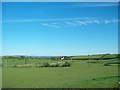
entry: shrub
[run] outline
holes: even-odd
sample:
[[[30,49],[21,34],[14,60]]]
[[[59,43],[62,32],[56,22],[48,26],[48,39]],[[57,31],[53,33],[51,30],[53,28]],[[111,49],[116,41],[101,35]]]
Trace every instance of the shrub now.
[[[57,63],[53,65],[55,66],[53,67],[58,67],[60,65]]]
[[[58,67],[60,65],[57,63],[51,63],[50,62],[49,67]]]
[[[89,63],[91,62],[86,62]]]
[[[48,62],[44,62],[46,63],[43,63],[43,67],[49,67],[49,63]]]
[[[54,67],[54,65],[53,64],[49,64],[49,67]]]
[[[36,67],[42,67],[42,65],[38,64],[40,65],[36,65]]]
[[[110,66],[110,64],[109,63],[105,63],[104,66]]]
[[[91,80],[95,80],[97,79],[93,79]]]
[[[63,67],[70,67],[71,65],[72,64],[66,61],[62,66]]]
[[[14,65],[13,66],[13,67],[17,67],[17,64],[16,64]]]

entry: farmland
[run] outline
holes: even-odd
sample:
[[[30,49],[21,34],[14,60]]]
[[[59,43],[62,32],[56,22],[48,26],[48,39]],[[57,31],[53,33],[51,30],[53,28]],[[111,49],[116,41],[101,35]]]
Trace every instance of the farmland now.
[[[34,58],[26,57],[28,58],[22,57],[8,57],[10,56],[3,57],[2,61],[3,63],[2,68],[3,66],[3,73],[2,71],[3,77],[3,81],[2,79],[3,84],[3,88],[117,88],[118,86],[118,66],[119,64],[118,59],[118,55],[113,54],[115,55],[110,54],[112,55],[101,55],[81,56],[76,56],[66,57],[65,60],[60,60],[60,57],[56,57],[40,58]],[[46,63],[50,64],[48,66],[44,66],[45,62]],[[67,62],[68,66],[64,66]],[[54,64],[52,67],[51,64],[54,63]],[[83,60],[81,59],[84,58]]]

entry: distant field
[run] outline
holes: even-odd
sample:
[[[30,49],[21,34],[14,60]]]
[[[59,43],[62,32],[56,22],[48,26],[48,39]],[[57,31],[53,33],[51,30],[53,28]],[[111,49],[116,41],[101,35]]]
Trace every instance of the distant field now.
[[[25,60],[19,59],[21,60],[15,59],[4,59],[3,64],[3,88],[113,88],[118,87],[118,64],[114,64],[114,62],[118,62],[118,60],[117,59],[103,60],[75,60],[71,62],[70,61],[71,65],[70,67],[28,67],[10,67],[12,68],[6,67],[6,64],[8,65],[21,64],[25,64]],[[69,61],[71,60],[58,60],[44,59],[40,60],[36,59],[26,59],[28,60],[27,63],[32,63],[37,64],[47,62],[52,63]],[[110,65],[106,66],[104,64],[107,63],[111,63]],[[7,63],[6,62],[5,60],[8,60]]]
[[[74,56],[70,58],[72,59],[111,59],[117,57],[117,54],[97,54],[95,55],[88,55],[78,56]]]

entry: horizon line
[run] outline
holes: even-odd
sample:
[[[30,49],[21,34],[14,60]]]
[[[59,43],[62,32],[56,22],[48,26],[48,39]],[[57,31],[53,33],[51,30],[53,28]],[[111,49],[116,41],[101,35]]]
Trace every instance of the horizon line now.
[[[97,54],[94,53],[92,54],[85,54],[73,55],[0,55],[1,56],[37,56],[35,57],[39,56],[42,57],[43,56],[47,56],[45,57],[49,56],[47,57],[54,56],[82,56],[91,55],[95,55],[108,54],[120,54],[118,53],[95,53]]]

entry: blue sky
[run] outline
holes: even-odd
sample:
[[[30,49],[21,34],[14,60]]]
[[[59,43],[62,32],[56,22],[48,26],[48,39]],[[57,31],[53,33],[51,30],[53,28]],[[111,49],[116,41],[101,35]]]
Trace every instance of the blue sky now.
[[[3,55],[30,55],[49,56],[70,55],[77,55],[90,54],[111,53],[117,53],[118,51],[118,23],[117,25],[118,19],[118,11],[117,3],[92,3],[94,2],[88,3],[77,2],[75,3],[71,2],[64,3],[66,2],[60,2],[62,3],[56,2],[45,3],[41,2],[37,3],[33,2],[16,3],[4,2],[2,8],[3,22],[2,26],[3,44]]]

